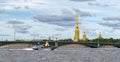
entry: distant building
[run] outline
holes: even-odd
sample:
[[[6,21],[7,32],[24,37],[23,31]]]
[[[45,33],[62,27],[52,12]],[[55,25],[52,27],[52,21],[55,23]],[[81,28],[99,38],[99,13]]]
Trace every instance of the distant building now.
[[[82,40],[85,41],[89,40],[88,39],[86,33],[84,32]]]
[[[103,39],[102,34],[100,31],[98,38],[99,39]]]

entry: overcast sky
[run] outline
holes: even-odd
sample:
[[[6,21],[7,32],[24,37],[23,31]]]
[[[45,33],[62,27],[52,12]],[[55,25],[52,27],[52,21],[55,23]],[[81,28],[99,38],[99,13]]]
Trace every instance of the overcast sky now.
[[[15,31],[16,35],[16,39],[35,39],[46,38],[50,37],[54,39],[55,38],[72,38],[73,40],[75,25],[75,9],[78,9],[79,11],[79,20],[80,36],[81,39],[82,37],[83,32],[87,32],[85,33],[87,34],[89,39],[92,39],[97,37],[100,31],[101,32],[102,32],[103,37],[106,38],[112,38],[110,37],[116,38],[120,38],[120,1],[118,0],[0,0],[0,40],[4,40],[6,39],[13,40],[14,34]]]

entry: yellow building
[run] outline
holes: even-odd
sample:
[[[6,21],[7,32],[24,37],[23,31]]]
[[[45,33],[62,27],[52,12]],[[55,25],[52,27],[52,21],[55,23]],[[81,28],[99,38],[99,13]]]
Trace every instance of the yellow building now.
[[[76,25],[74,37],[74,42],[77,42],[79,39],[79,33],[80,35],[79,31],[78,20],[78,10],[76,10]]]
[[[98,39],[102,39],[103,37],[102,38],[102,33],[100,31],[98,38]]]
[[[84,32],[82,40],[85,41],[89,40],[88,39],[86,33]]]

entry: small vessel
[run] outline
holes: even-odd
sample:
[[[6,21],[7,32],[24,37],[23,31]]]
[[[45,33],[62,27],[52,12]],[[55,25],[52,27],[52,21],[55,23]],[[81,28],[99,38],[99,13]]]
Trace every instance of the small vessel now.
[[[34,50],[54,50],[56,48],[54,46],[50,46],[48,41],[46,41],[45,44],[39,44],[38,46],[34,46],[33,49]]]
[[[44,44],[40,44],[37,46],[32,47],[34,51],[35,50],[39,50],[44,48]]]

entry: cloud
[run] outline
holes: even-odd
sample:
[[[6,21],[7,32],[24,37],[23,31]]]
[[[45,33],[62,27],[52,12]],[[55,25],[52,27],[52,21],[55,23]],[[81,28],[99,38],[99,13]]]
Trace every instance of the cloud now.
[[[110,27],[120,27],[120,22],[118,23],[114,23],[114,21],[111,22],[113,23],[107,21],[103,22],[102,22],[98,24]]]
[[[31,33],[30,36],[37,37],[41,36],[37,33]]]
[[[6,25],[8,25],[8,24],[12,26],[8,28],[11,28],[15,30],[15,32],[20,33],[28,33],[30,28],[31,28],[33,27],[29,25],[24,22],[22,21],[24,20],[18,20],[14,18],[6,22]]]
[[[24,24],[20,25],[13,25],[13,28],[16,32],[21,33],[29,33],[29,29],[33,27],[32,26],[26,25],[22,25]]]
[[[103,18],[104,21],[98,24],[106,26],[111,27],[114,29],[119,29],[120,27],[120,18],[118,17],[107,17]]]
[[[69,30],[67,28],[63,27],[59,27],[54,30],[60,31],[62,31]]]
[[[70,10],[66,9],[62,9],[61,11],[63,15],[70,16],[68,15],[73,15],[73,14]]]
[[[27,25],[14,25],[13,28],[17,28],[22,30],[26,30],[31,28],[31,26]]]
[[[110,6],[107,4],[103,4],[95,2],[89,2],[88,5],[93,6],[97,6],[106,7]]]
[[[94,15],[92,14],[88,11],[79,10],[78,8],[79,14],[79,16],[82,17],[92,17]],[[77,9],[73,8],[74,11],[77,11],[75,10]]]
[[[18,1],[12,0],[7,0],[1,3],[0,4],[0,13],[2,13],[13,10],[19,10],[17,9],[21,10],[25,10],[28,9],[26,10],[31,9],[39,9],[39,7],[42,8],[44,8],[45,4],[46,3],[41,1],[35,0],[36,1],[32,0],[27,1],[29,0],[24,1],[26,0],[16,0]]]
[[[37,15],[33,17],[35,18],[35,19],[41,22],[50,23],[48,24],[53,24],[61,26],[72,26],[74,23],[74,16],[70,16],[60,15]],[[68,22],[69,22],[69,23],[68,24]]]
[[[51,15],[46,14],[42,14],[33,16],[34,19],[41,22],[52,24],[60,26],[66,26],[67,27],[76,25],[75,24],[75,13],[74,15],[71,11],[67,10],[62,10],[62,14],[60,15],[51,14]],[[92,16],[89,12],[85,11],[83,11],[79,10],[79,16],[82,17],[92,17]]]
[[[120,22],[120,17],[106,17],[102,19],[105,20],[114,20],[112,21],[116,20],[119,20]]]
[[[36,9],[38,8],[41,7],[47,3],[43,1],[39,1],[39,0],[27,0],[25,1],[25,0],[17,0],[17,1],[16,0],[7,0],[7,1],[0,3],[0,7],[1,7],[0,12],[3,10],[9,11],[9,10],[15,10],[15,9],[19,9],[19,10],[22,9],[23,10],[23,9]],[[1,9],[3,9],[1,10]]]
[[[17,33],[29,33],[29,31],[25,30],[16,30]]]
[[[16,20],[17,19],[12,19],[8,21],[7,24],[24,24],[24,22]]]
[[[116,29],[120,30],[120,27],[115,27],[112,29]]]
[[[7,11],[3,8],[0,8],[0,13],[5,13]]]
[[[71,0],[69,1],[81,2],[92,1],[96,1],[94,0]]]
[[[0,34],[0,36],[10,36],[12,35],[4,34]]]
[[[90,12],[79,10],[79,15],[82,17],[92,17],[92,14]]]
[[[73,14],[64,12],[60,15],[56,15],[50,14],[52,15],[42,14],[33,16],[33,18],[41,22],[43,22],[56,25],[61,26],[73,26],[75,23],[75,16]]]

